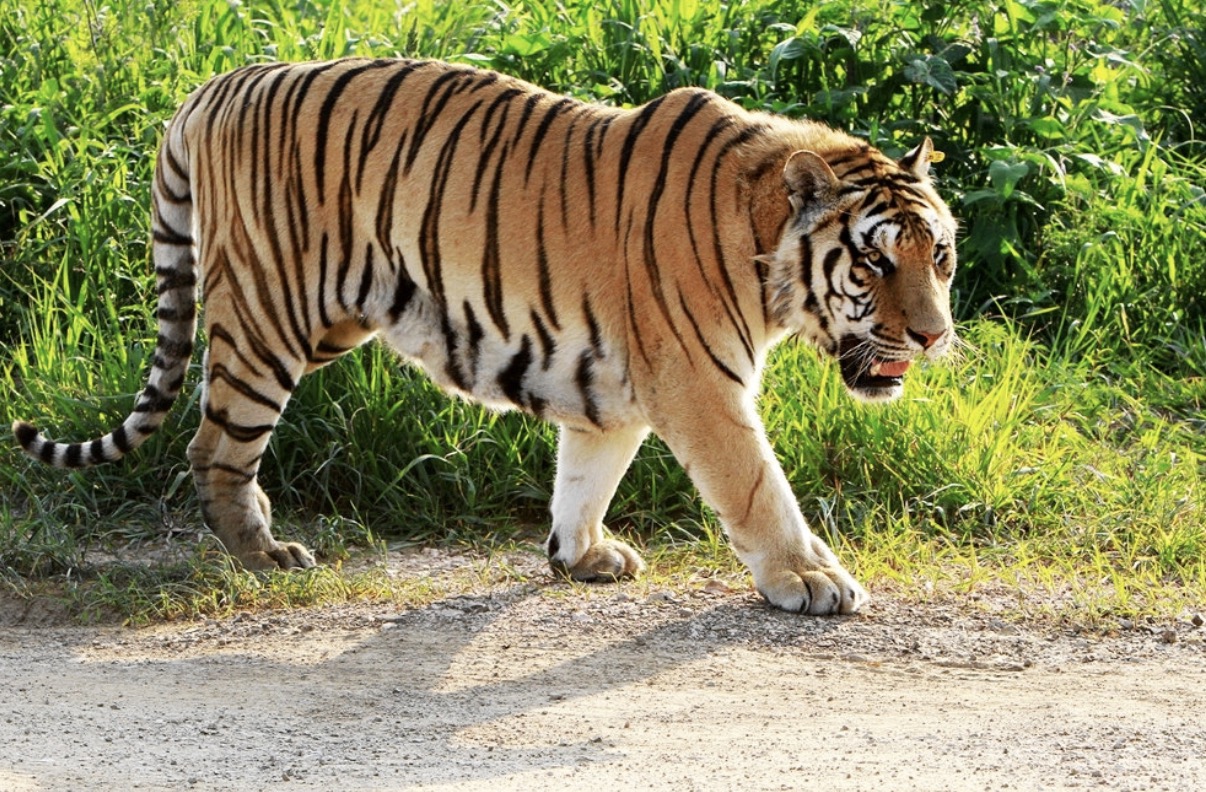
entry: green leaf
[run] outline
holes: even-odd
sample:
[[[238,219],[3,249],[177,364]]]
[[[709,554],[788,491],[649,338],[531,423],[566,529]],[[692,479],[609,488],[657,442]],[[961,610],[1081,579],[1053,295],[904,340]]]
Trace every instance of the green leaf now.
[[[1029,173],[1029,166],[1024,162],[1016,162],[1000,160],[991,163],[989,169],[989,177],[993,187],[1003,198],[1008,199],[1013,192],[1016,184]]]
[[[935,55],[912,55],[906,57],[906,64],[903,70],[904,77],[911,82],[918,84],[926,84],[947,95],[953,94],[957,87],[957,81],[951,65],[943,58]]]
[[[792,37],[777,44],[772,50],[769,57],[769,63],[772,80],[776,78],[780,64],[785,61],[792,61],[800,59],[804,55],[805,51],[803,43],[799,37]]]
[[[1066,131],[1062,122],[1055,118],[1047,117],[1045,118],[1033,118],[1026,121],[1027,126],[1039,137],[1051,139],[1063,139],[1066,135]]]

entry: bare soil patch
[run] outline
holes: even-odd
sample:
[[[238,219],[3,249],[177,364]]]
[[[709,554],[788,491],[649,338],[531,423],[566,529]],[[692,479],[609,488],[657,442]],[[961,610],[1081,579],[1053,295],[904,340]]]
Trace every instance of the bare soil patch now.
[[[9,601],[0,612],[0,670],[6,704],[0,718],[0,789],[388,790],[393,789],[724,789],[931,790],[1076,789],[1193,790],[1206,788],[1206,629],[1188,619],[1161,625],[1124,623],[1116,634],[1096,635],[1011,619],[1017,591],[973,602],[948,596],[917,605],[882,590],[866,614],[817,620],[773,611],[752,592],[714,581],[676,590],[640,582],[581,590],[550,579],[535,555],[506,559],[531,570],[531,583],[501,583],[411,609],[369,603],[130,628],[65,626],[54,609]],[[388,560],[398,574],[455,574],[489,561],[430,551]]]

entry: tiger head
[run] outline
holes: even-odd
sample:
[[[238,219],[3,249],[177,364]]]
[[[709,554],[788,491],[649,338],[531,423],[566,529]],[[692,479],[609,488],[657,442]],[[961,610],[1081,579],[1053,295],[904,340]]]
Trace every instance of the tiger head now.
[[[902,394],[902,378],[917,358],[937,359],[955,343],[948,290],[956,267],[955,241],[956,223],[928,180],[929,163],[937,158],[929,138],[896,163],[871,147],[820,154],[804,150],[791,154],[782,173],[791,211],[776,251],[768,258],[773,314],[784,326],[797,332],[837,359],[844,382],[851,395],[866,401],[888,401]]]

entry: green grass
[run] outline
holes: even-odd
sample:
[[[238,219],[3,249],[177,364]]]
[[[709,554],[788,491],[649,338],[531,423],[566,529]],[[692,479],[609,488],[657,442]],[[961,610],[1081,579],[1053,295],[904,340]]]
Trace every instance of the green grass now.
[[[250,61],[370,54],[451,58],[500,69],[584,99],[636,104],[682,84],[706,84],[745,106],[824,119],[897,154],[929,134],[948,157],[937,169],[941,190],[962,222],[956,312],[971,349],[963,360],[924,369],[897,404],[868,410],[845,397],[835,369],[806,348],[787,345],[775,352],[764,389],[764,416],[806,515],[862,577],[910,596],[1000,584],[1071,592],[1069,608],[1086,616],[1138,611],[1169,615],[1206,598],[1206,417],[1206,149],[1202,137],[1205,34],[1196,0],[1003,0],[911,3],[900,0],[690,2],[388,3],[0,0],[0,423],[34,418],[55,437],[95,436],[123,418],[141,384],[154,338],[147,214],[151,165],[162,125],[185,95],[209,76]],[[336,561],[358,547],[452,541],[487,547],[540,538],[550,493],[555,433],[539,422],[453,401],[373,346],[304,380],[263,463],[262,480],[281,517],[277,533],[303,539]],[[87,566],[87,550],[199,530],[183,449],[199,419],[194,393],[144,449],[119,466],[66,474],[40,468],[7,444],[0,448],[0,577],[12,591],[67,590],[81,614],[115,611],[150,619],[227,611],[233,603],[272,606],[387,595],[375,579],[328,571],[290,581],[235,574],[209,551],[156,570]],[[733,565],[716,525],[663,445],[651,440],[624,481],[608,520],[667,568]]]

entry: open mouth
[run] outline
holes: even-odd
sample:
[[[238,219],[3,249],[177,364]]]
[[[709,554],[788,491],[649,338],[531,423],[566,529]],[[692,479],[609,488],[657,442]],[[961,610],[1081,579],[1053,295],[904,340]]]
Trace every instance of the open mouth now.
[[[875,357],[874,351],[864,343],[852,337],[843,338],[840,346],[839,363],[842,376],[845,383],[850,390],[869,397],[890,397],[896,394],[902,386],[903,377],[912,365],[910,360],[882,360]]]

